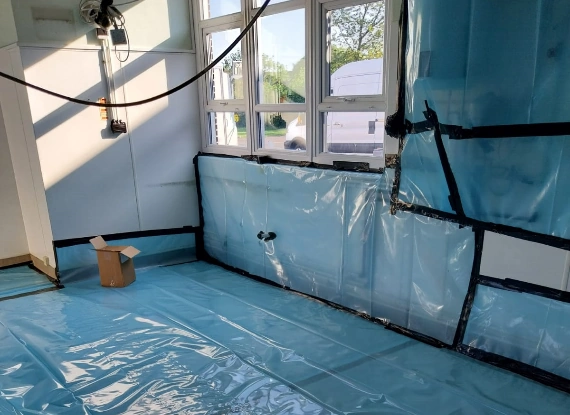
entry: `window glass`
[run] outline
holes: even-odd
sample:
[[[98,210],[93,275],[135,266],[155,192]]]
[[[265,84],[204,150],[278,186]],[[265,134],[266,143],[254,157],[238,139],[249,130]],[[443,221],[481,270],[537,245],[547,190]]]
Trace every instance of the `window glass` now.
[[[255,7],[261,7],[265,1],[266,0],[254,0]],[[290,0],[271,0],[269,4],[270,5],[272,5],[277,3],[281,3],[289,1]]]
[[[230,14],[237,13],[241,11],[241,0],[203,0],[203,9],[204,19],[214,18]]]
[[[323,114],[325,145],[323,151],[331,153],[356,154],[366,154],[380,157],[384,157],[384,113],[380,112],[328,112]]]
[[[260,18],[259,49],[260,75],[258,89],[260,104],[305,103],[306,92],[305,81],[305,10],[301,9]]]
[[[241,45],[238,44],[228,55],[209,72],[208,77],[208,95],[209,99],[219,100],[244,99],[244,83],[242,61]],[[208,57],[208,64],[220,56],[239,35],[241,31],[238,29],[225,30],[227,31],[215,32],[207,35],[205,40]]]
[[[209,114],[210,145],[232,146],[243,147],[247,147],[246,121],[245,112],[210,112]]]
[[[376,1],[354,6],[350,6],[330,11],[327,16],[330,53],[330,61],[328,67],[328,73],[330,89],[329,94],[335,96],[379,95],[383,94],[383,65],[384,49],[385,5],[384,1]],[[366,85],[371,85],[367,89]]]
[[[258,114],[261,128],[261,133],[260,146],[265,149],[278,150],[285,150],[306,151],[306,113],[282,112],[264,112]]]

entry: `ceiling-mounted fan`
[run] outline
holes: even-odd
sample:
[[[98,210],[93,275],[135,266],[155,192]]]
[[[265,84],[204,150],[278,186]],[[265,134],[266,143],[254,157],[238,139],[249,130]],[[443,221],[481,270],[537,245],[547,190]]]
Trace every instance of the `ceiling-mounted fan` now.
[[[117,8],[113,6],[113,0],[81,0],[79,5],[81,17],[86,23],[91,24],[106,30],[112,26],[116,28],[122,24],[124,24],[124,18],[121,12]]]

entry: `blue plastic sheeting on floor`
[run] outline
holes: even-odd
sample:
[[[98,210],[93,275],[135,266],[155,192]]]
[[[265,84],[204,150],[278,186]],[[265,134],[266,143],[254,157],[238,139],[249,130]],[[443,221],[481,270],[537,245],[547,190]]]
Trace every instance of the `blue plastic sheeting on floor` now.
[[[530,294],[514,292],[483,286],[478,286],[464,339],[464,343],[472,347],[497,354],[532,365],[566,378],[570,379],[570,304]]]
[[[20,295],[51,288],[54,288],[54,284],[50,282],[47,277],[35,271],[27,266],[20,266],[6,269],[0,269],[0,299]]]
[[[137,282],[124,289],[100,288],[97,277],[70,284],[64,290],[6,301],[0,309],[0,413],[85,414],[249,414],[562,414],[570,407],[570,396],[513,374],[446,350],[434,348],[389,331],[378,325],[296,294],[256,282],[201,262],[189,264],[139,270]]]
[[[142,252],[136,256],[135,263],[137,268],[160,265],[179,264],[196,260],[196,243],[195,234],[185,233],[181,234],[152,236],[108,241],[108,245],[125,246],[133,246]],[[97,256],[91,244],[80,244],[68,247],[57,248],[58,265],[61,279],[64,283],[88,275],[97,271]]]

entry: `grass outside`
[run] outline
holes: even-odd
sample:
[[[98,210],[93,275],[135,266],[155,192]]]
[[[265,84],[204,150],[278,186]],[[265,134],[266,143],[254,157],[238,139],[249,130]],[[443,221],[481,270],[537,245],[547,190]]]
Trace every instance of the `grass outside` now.
[[[285,137],[286,133],[286,128],[280,128],[278,129],[274,127],[269,125],[265,125],[265,136],[268,137]],[[239,127],[237,128],[238,134],[238,138],[245,138],[246,136],[246,127]]]

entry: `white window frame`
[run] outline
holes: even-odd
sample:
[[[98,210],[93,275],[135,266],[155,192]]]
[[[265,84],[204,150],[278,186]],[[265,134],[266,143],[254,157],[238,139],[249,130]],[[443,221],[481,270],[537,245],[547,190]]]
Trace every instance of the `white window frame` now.
[[[323,122],[323,114],[329,111],[352,112],[383,112],[388,116],[397,110],[399,31],[399,20],[402,0],[386,0],[384,46],[384,76],[383,94],[379,96],[352,96],[348,99],[327,96],[329,77],[327,65],[324,59],[327,55],[325,15],[327,10],[367,3],[372,0],[290,0],[268,5],[262,17],[305,8],[305,72],[306,98],[305,104],[262,104],[258,103],[257,78],[260,72],[256,37],[260,21],[255,25],[242,41],[242,56],[244,80],[244,100],[220,101],[208,100],[207,80],[199,81],[199,90],[204,152],[241,156],[248,155],[262,155],[284,160],[311,161],[321,164],[331,164],[335,161],[364,162],[370,163],[371,168],[384,168],[384,158],[377,158],[370,155],[329,153],[322,151],[326,140]],[[307,148],[306,152],[263,148],[259,146],[260,128],[257,117],[260,112],[304,112],[306,116],[306,138]],[[241,0],[242,12],[209,19],[202,19],[203,0],[195,1],[190,0],[193,10],[198,66],[199,71],[207,64],[205,53],[205,34],[219,31],[245,27],[260,8],[255,5],[258,0]],[[219,112],[242,112],[246,113],[247,135],[247,147],[210,145],[208,113],[212,111]],[[398,140],[385,135],[384,144],[385,155],[397,153]]]

